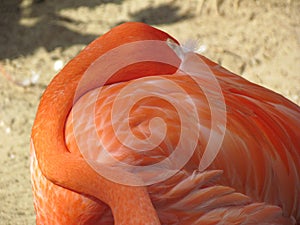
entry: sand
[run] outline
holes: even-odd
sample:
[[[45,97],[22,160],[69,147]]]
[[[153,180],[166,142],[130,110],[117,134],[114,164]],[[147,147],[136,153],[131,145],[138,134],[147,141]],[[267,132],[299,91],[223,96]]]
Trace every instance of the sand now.
[[[139,0],[117,0],[113,1],[77,0],[47,0],[43,1],[37,0],[5,0],[0,3],[0,154],[0,224],[34,224],[34,214],[30,183],[29,162],[29,144],[31,128],[40,97],[47,85],[59,70],[65,64],[92,40],[101,35],[116,25],[126,21],[142,21],[164,30],[182,42],[191,39],[197,40],[202,54],[219,63],[230,70],[254,82],[274,90],[299,105],[300,101],[300,0],[294,0],[231,0],[198,0]]]

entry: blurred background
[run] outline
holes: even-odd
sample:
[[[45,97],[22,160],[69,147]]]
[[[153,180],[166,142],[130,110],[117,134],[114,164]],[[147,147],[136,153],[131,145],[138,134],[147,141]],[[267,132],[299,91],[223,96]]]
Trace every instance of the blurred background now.
[[[31,128],[40,97],[47,85],[57,72],[84,47],[90,42],[115,26],[127,21],[140,21],[150,24],[167,32],[183,43],[188,40],[197,40],[199,52],[230,70],[253,82],[257,83],[280,93],[295,103],[300,105],[300,0],[164,0],[117,0],[113,1],[103,0],[0,0],[0,160],[0,225],[13,224],[34,224],[34,214],[30,183],[29,162],[29,145]]]

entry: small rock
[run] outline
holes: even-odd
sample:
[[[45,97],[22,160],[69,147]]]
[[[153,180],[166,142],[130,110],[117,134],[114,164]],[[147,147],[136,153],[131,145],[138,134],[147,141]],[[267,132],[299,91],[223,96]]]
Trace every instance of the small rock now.
[[[61,60],[56,60],[54,64],[54,69],[56,72],[62,69],[63,67],[63,61]]]
[[[11,128],[10,127],[6,127],[5,131],[7,134],[11,133]]]

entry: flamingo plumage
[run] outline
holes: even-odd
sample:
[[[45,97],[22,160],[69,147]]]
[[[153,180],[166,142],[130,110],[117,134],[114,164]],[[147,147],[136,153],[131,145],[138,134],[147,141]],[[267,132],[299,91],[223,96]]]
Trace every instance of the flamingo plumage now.
[[[246,80],[226,70],[217,64],[198,54],[177,51],[178,42],[168,34],[142,23],[130,22],[118,26],[94,41],[65,66],[49,85],[41,99],[32,131],[31,142],[31,174],[35,207],[38,224],[213,224],[300,224],[300,108],[280,95]],[[178,99],[178,104],[186,103],[184,114],[188,119],[190,110],[196,108],[197,118],[191,117],[185,130],[187,134],[187,146],[196,134],[195,151],[182,167],[164,180],[146,184],[130,185],[110,179],[98,173],[83,155],[81,143],[91,156],[97,158],[109,168],[115,166],[91,136],[94,128],[109,154],[121,162],[142,167],[157,163],[170,156],[179,141],[182,128],[181,119],[175,106]],[[82,81],[84,73],[94,64],[99,78],[111,64],[122,63],[118,60],[110,61],[103,67],[96,66],[95,61],[114,49],[127,44],[148,41],[158,41],[159,48],[152,51],[173,64],[145,60],[128,65],[116,71],[99,86],[98,78],[93,76]],[[161,121],[149,121],[154,117],[161,118],[165,123],[167,134],[151,151],[134,151],[123,144],[115,134],[114,123],[111,118],[115,106],[120,112],[129,104],[133,97],[139,99],[129,111],[128,124],[134,135],[142,140],[152,135],[156,138],[154,131]],[[211,162],[201,169],[201,160],[208,142],[210,130],[217,133],[224,131],[219,150]],[[212,72],[220,88],[221,92],[201,78],[190,76],[198,59]],[[214,106],[220,114],[213,118],[211,110],[211,103],[207,98],[206,90],[210,93],[222,93],[222,98],[217,98]],[[224,127],[213,127],[211,123],[212,119],[223,121]],[[167,86],[170,82],[180,88],[181,91],[169,90]],[[140,54],[147,50],[142,43],[136,50]],[[158,98],[157,93],[167,96],[170,101]],[[195,134],[193,126],[201,127],[200,132]],[[151,171],[148,175],[153,177],[161,175]],[[94,113],[93,128],[89,114]],[[197,79],[206,89],[199,89]],[[135,54],[127,54],[128,58],[135,58]],[[121,126],[121,136],[127,137]],[[126,176],[125,172],[118,178],[122,180]],[[118,97],[120,106],[114,105]],[[90,103],[97,96],[95,104]],[[224,100],[224,106],[217,101]],[[127,93],[121,92],[127,87]],[[187,94],[182,96],[182,90]],[[144,98],[145,93],[150,94]]]

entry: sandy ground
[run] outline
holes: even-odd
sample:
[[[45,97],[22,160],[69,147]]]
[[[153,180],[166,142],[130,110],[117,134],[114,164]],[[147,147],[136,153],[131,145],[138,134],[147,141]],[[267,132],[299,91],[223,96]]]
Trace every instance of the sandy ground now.
[[[300,0],[232,0],[183,0],[117,0],[113,1],[79,0],[48,0],[44,1],[16,0],[1,0],[0,5],[0,159],[0,224],[34,224],[34,215],[30,184],[29,165],[29,141],[31,128],[40,96],[49,82],[57,72],[60,64],[65,64],[92,40],[116,25],[126,21],[142,21],[157,27],[169,33],[181,41],[189,39],[194,39],[198,41],[203,54],[233,71],[256,83],[263,85],[280,93],[299,105],[300,101]]]

